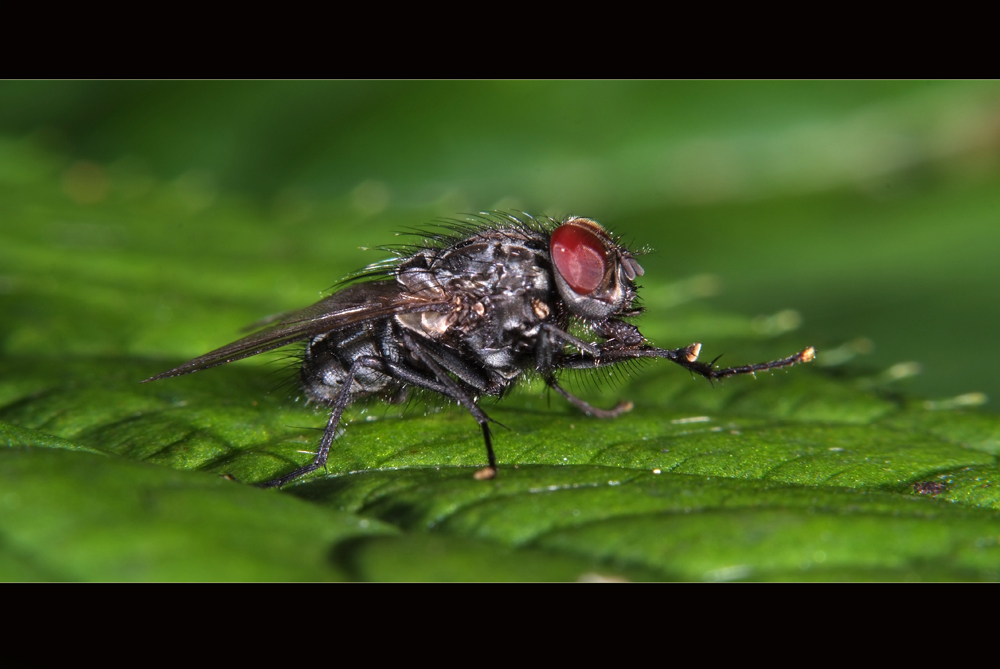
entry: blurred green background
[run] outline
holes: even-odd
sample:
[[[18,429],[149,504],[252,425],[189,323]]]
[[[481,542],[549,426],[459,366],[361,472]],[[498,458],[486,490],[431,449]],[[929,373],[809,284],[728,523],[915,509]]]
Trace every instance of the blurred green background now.
[[[794,309],[809,342],[842,358],[865,353],[851,364],[896,369],[911,391],[935,397],[974,393],[973,403],[1000,394],[994,335],[1000,322],[992,287],[1000,276],[994,257],[1000,245],[1000,84],[993,82],[403,82],[16,82],[0,85],[0,211],[59,204],[30,231],[8,214],[0,222],[0,294],[9,302],[0,331],[0,348],[9,353],[48,349],[190,356],[223,342],[225,329],[167,345],[144,319],[200,319],[198,314],[172,314],[169,303],[150,305],[149,313],[122,314],[114,342],[80,322],[79,331],[52,332],[30,295],[54,290],[85,322],[114,295],[98,295],[101,286],[38,284],[39,277],[20,272],[12,256],[42,244],[60,249],[66,263],[89,266],[88,275],[110,272],[122,255],[145,257],[153,283],[184,283],[183,270],[170,255],[195,239],[217,270],[219,299],[236,299],[240,289],[225,280],[225,257],[239,264],[241,250],[266,245],[276,261],[293,260],[274,273],[273,309],[284,310],[310,301],[345,272],[385,255],[357,250],[391,241],[392,232],[459,212],[513,208],[559,216],[570,213],[592,216],[656,253],[645,259],[648,285],[695,276],[694,289],[717,307],[755,316]],[[144,222],[152,200],[175,221],[167,236]]]
[[[1000,579],[1000,431],[998,366],[995,253],[1000,243],[1000,82],[9,82],[0,84],[0,447],[0,503],[0,580],[779,580]],[[580,374],[568,386],[605,407],[624,396],[636,409],[615,421],[587,419],[536,385],[483,408],[511,429],[496,432],[501,477],[484,484],[469,475],[485,460],[480,436],[468,415],[429,404],[353,406],[324,473],[275,493],[236,483],[266,480],[307,460],[325,418],[296,400],[295,375],[284,361],[263,356],[200,374],[143,385],[139,381],[237,338],[240,328],[264,316],[309,305],[343,276],[388,254],[371,247],[401,241],[393,234],[459,213],[496,209],[590,216],[651,253],[642,258],[643,334],[670,349],[701,340],[704,354],[734,365],[787,355],[812,343],[820,352],[814,365],[711,385],[662,362],[632,375]]]

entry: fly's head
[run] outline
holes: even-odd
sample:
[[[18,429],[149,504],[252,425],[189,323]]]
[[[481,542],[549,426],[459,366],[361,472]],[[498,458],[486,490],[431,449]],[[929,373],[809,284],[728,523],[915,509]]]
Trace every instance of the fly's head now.
[[[600,321],[610,317],[631,315],[632,303],[636,296],[634,280],[645,272],[629,251],[621,245],[594,220],[578,217],[569,217],[553,231],[550,238],[550,250],[556,287],[569,312],[585,321]]]

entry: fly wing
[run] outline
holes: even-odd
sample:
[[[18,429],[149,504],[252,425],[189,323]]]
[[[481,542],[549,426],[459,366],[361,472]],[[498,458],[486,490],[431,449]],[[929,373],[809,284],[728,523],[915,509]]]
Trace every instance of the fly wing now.
[[[439,297],[401,292],[401,288],[395,280],[360,283],[350,286],[302,310],[285,315],[282,321],[146,380],[144,382],[187,374],[249,357],[327,332],[401,313],[429,311],[446,302]]]

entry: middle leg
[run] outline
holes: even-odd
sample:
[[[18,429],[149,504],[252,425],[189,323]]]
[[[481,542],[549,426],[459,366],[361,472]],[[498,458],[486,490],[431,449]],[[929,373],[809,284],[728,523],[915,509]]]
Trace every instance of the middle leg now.
[[[419,343],[412,337],[408,335],[404,335],[408,351],[432,372],[438,381],[447,391],[440,393],[458,402],[467,409],[481,427],[487,452],[488,466],[476,472],[474,476],[477,480],[485,480],[494,478],[497,473],[496,459],[492,443],[492,436],[489,425],[492,420],[478,405],[469,392],[453,379],[428,348]]]

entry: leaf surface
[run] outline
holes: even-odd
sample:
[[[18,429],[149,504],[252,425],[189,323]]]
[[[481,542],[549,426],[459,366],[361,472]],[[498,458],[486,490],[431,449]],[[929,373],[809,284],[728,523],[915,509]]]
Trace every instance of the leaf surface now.
[[[821,160],[809,175],[768,162],[803,138],[740,117],[734,160],[751,175],[736,200],[705,189],[664,202],[645,174],[684,180],[636,139],[629,145],[609,129],[596,136],[616,157],[593,167],[615,183],[616,192],[561,181],[593,182],[561,140],[531,144],[530,156],[482,152],[479,134],[457,143],[491,160],[454,179],[483,201],[497,169],[547,175],[536,199],[548,206],[552,192],[612,213],[621,231],[662,251],[643,258],[641,330],[657,345],[672,348],[703,341],[703,358],[735,365],[782,357],[815,343],[818,363],[711,385],[664,361],[563,377],[568,388],[601,407],[631,399],[635,409],[611,422],[583,416],[535,382],[484,408],[500,425],[494,431],[501,474],[492,482],[472,479],[486,459],[480,432],[468,413],[426,395],[401,406],[375,403],[350,407],[326,469],[278,492],[250,487],[310,461],[327,417],[299,397],[293,351],[143,385],[143,380],[240,337],[240,328],[263,317],[307,306],[344,275],[382,257],[356,248],[398,241],[392,234],[469,207],[443,196],[427,205],[425,175],[411,165],[394,196],[383,182],[338,175],[289,122],[271,146],[289,147],[305,181],[341,184],[337,192],[306,196],[293,184],[263,205],[232,184],[257,185],[268,176],[222,165],[233,151],[203,147],[221,182],[194,169],[164,177],[177,146],[148,147],[155,170],[126,159],[90,167],[30,138],[0,140],[0,580],[544,580],[995,580],[1000,578],[1000,417],[982,410],[983,392],[918,397],[906,390],[917,366],[884,350],[928,351],[923,362],[969,371],[976,359],[953,347],[927,346],[926,330],[972,323],[985,311],[954,279],[990,286],[997,176],[965,153],[937,168],[935,121],[917,115],[917,158],[930,175],[980,169],[978,181],[961,184],[898,170],[889,185],[912,188],[897,200],[876,198],[872,177]],[[796,99],[812,111],[787,112],[786,122],[819,123],[848,103],[821,88]],[[689,157],[693,175],[722,174],[696,161],[714,150],[658,135],[663,155]],[[382,157],[399,154],[396,111],[370,121]],[[888,314],[895,320],[873,359],[865,336]],[[871,120],[851,116],[825,128],[841,139]],[[691,107],[688,130],[712,128],[706,102]],[[925,113],[920,92],[900,89],[901,109]],[[408,91],[409,109],[437,109],[431,93]],[[577,132],[560,117],[545,116],[546,135]],[[230,98],[260,111],[263,98],[235,88]],[[215,137],[216,126],[197,115],[188,120],[203,137]],[[103,129],[110,145],[127,146],[126,131]],[[714,300],[720,278],[729,280],[731,302]],[[430,111],[412,121],[418,130],[438,127]],[[660,133],[660,115],[650,114],[641,127]],[[327,137],[329,153],[342,162],[340,141]],[[158,127],[131,106],[137,127]],[[465,112],[453,111],[454,133],[465,127]],[[351,88],[371,111],[370,89]],[[957,311],[919,312],[920,301]],[[942,220],[952,225],[947,240],[934,236]],[[442,156],[431,171],[459,170]],[[170,123],[168,137],[192,137]],[[255,139],[273,135],[239,125]]]

